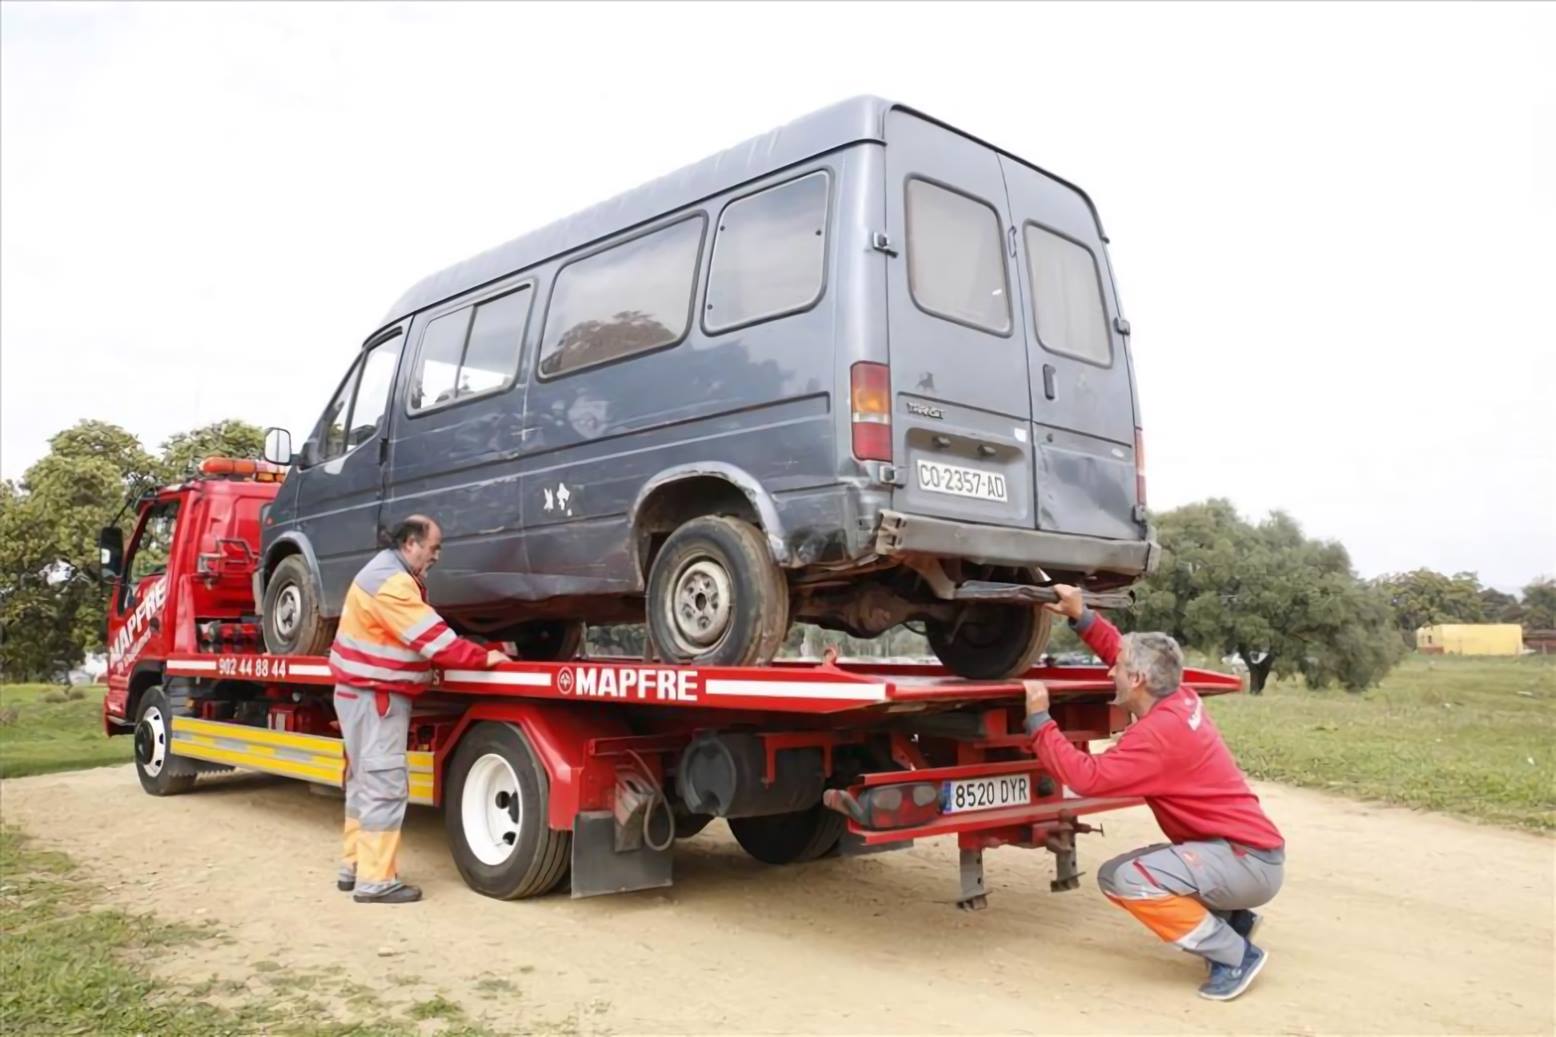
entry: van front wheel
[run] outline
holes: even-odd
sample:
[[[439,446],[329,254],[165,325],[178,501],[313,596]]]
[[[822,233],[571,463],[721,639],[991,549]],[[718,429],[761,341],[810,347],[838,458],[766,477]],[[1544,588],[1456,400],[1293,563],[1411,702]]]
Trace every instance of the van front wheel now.
[[[724,516],[705,516],[683,524],[671,534],[653,561],[648,580],[646,612],[648,634],[658,658],[671,663],[710,666],[762,665],[773,660],[787,635],[789,626],[789,598],[786,578],[773,559],[762,533],[748,522]]]
[[[933,651],[945,666],[958,676],[980,680],[996,680],[1018,676],[1032,667],[1048,644],[1051,634],[1052,614],[1040,607],[1031,608],[979,604],[965,606],[963,614],[951,623],[932,621],[926,624],[927,638]]]

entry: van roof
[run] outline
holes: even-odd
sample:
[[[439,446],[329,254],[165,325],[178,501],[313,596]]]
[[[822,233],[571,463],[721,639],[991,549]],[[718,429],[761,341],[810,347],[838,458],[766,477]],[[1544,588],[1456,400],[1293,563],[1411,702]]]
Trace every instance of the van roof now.
[[[923,114],[898,103],[867,95],[839,102],[488,250],[420,280],[399,298],[384,318],[384,326],[426,308],[567,252],[829,151],[863,142],[884,142],[886,114],[895,107]]]

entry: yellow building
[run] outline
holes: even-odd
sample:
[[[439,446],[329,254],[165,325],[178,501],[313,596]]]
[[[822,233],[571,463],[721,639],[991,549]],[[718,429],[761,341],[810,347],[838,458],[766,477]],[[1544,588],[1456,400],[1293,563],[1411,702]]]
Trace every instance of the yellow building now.
[[[1417,650],[1428,652],[1478,656],[1517,656],[1523,651],[1522,628],[1517,624],[1441,624],[1419,628],[1416,633]]]

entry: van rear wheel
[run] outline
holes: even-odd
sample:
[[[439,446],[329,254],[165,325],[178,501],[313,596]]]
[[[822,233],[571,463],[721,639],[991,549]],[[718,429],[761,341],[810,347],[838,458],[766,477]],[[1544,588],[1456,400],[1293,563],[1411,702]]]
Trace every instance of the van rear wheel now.
[[[1051,634],[1052,614],[1041,607],[1018,607],[979,604],[965,606],[961,615],[953,622],[930,621],[926,623],[927,638],[934,653],[947,668],[960,677],[981,680],[996,680],[1018,676],[1032,667],[1048,644]]]
[[[321,655],[327,653],[335,636],[337,621],[323,617],[320,613],[319,595],[305,561],[300,555],[291,555],[281,561],[270,576],[264,594],[262,628],[267,650],[274,654]]]
[[[789,629],[789,592],[784,574],[774,561],[761,531],[746,521],[723,516],[704,516],[683,524],[671,534],[653,561],[648,581],[646,611],[647,630],[658,658],[670,663],[712,666],[762,665],[774,659]]]

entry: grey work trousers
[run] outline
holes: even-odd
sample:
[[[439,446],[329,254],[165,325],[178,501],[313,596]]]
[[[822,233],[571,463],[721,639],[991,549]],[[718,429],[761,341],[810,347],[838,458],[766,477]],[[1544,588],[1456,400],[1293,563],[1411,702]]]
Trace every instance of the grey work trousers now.
[[[1284,851],[1235,847],[1225,839],[1177,844],[1156,844],[1111,859],[1098,870],[1098,881],[1103,893],[1164,939],[1189,952],[1219,963],[1236,966],[1243,960],[1247,942],[1225,922],[1232,910],[1253,908],[1271,901],[1283,882]]]
[[[387,713],[379,715],[375,691],[336,685],[334,703],[345,746],[343,855],[339,874],[342,881],[355,881],[355,891],[365,895],[381,894],[399,886],[396,858],[409,791],[407,749],[412,700],[406,696],[390,693]]]

